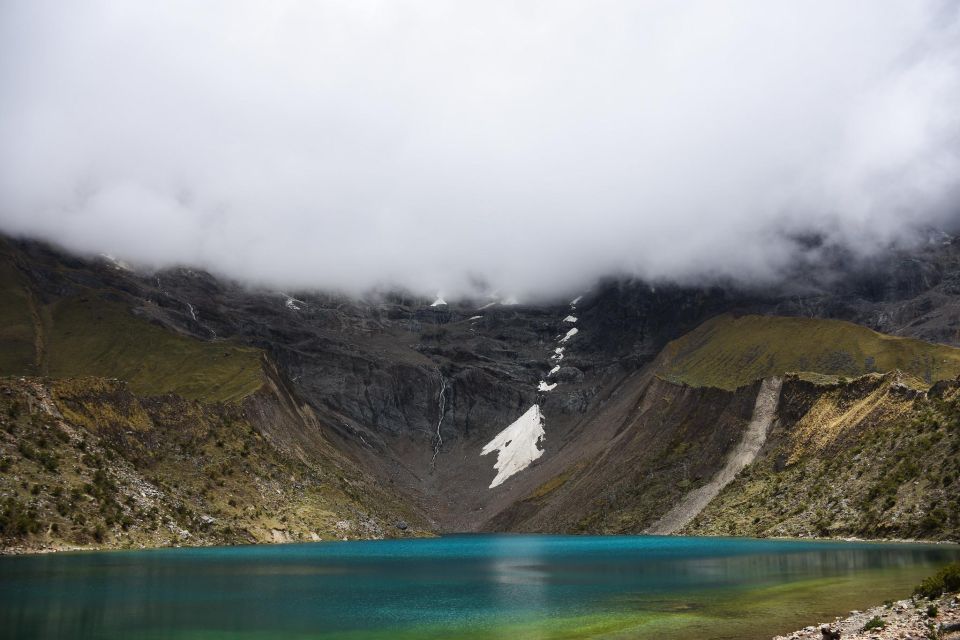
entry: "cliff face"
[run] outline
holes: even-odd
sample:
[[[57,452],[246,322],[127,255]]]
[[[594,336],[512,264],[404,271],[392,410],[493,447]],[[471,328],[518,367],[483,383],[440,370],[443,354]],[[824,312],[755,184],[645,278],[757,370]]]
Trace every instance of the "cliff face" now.
[[[960,243],[940,243],[872,265],[839,266],[829,273],[800,274],[789,289],[747,291],[731,287],[677,287],[622,281],[603,282],[571,303],[512,305],[481,300],[442,305],[400,293],[359,300],[330,295],[253,290],[186,268],[141,275],[100,259],[78,259],[34,242],[0,242],[0,371],[20,413],[7,419],[2,496],[13,513],[36,512],[49,543],[107,540],[101,544],[201,543],[322,537],[401,535],[405,531],[503,530],[636,533],[647,530],[684,497],[715,480],[748,431],[762,379],[787,374],[773,424],[755,461],[721,492],[686,530],[773,533],[778,528],[743,529],[730,501],[744,481],[768,465],[789,424],[816,435],[825,424],[829,399],[839,389],[873,398],[861,375],[898,368],[920,398],[935,381],[956,377],[958,350],[899,337],[916,337],[948,345],[960,344]],[[57,498],[93,481],[98,469],[122,489],[126,468],[167,484],[151,507],[103,507],[102,534],[59,513]],[[533,463],[493,488],[495,455],[480,456],[482,448],[535,404],[543,418],[544,435]],[[19,448],[55,425],[73,436],[45,439],[79,470],[69,487]],[[122,524],[124,516],[146,523],[150,508],[174,521],[190,538]],[[849,431],[867,439],[874,429],[898,431],[887,414]],[[770,475],[804,484],[792,471],[813,463],[797,456]],[[80,441],[97,448],[100,467],[84,464]],[[928,405],[914,403],[903,414],[918,419]],[[8,546],[36,538],[35,532],[6,538]],[[58,539],[49,527],[54,523],[74,533]],[[945,525],[925,537],[954,534]]]

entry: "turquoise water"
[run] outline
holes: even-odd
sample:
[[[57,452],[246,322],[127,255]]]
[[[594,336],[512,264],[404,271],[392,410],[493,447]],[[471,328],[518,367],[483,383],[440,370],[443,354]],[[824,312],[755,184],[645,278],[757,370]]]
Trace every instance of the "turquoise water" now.
[[[0,637],[19,638],[576,638],[591,637],[762,638],[889,598],[906,596],[919,579],[960,555],[955,546],[668,537],[591,537],[487,535],[414,540],[137,551],[68,553],[0,558]]]

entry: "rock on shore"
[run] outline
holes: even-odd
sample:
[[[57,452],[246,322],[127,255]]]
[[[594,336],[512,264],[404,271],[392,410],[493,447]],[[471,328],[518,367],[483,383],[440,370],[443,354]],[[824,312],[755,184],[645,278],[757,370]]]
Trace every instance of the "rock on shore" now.
[[[960,640],[960,599],[957,594],[949,594],[933,600],[921,599],[907,599],[875,607],[865,611],[852,611],[850,616],[844,619],[837,618],[833,623],[822,623],[782,636],[778,636],[773,640],[831,640],[836,638],[856,640],[925,640],[929,638],[948,640]],[[874,620],[882,622],[882,626],[876,623],[870,624]]]

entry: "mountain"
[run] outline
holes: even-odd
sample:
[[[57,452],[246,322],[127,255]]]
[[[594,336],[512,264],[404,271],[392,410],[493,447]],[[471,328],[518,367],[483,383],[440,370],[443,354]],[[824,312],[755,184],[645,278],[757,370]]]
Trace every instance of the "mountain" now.
[[[0,246],[0,456],[0,529],[7,548],[192,544],[418,535],[454,531],[659,532],[957,538],[960,527],[957,390],[960,354],[960,242],[934,234],[926,246],[861,262],[840,254],[814,268],[800,268],[778,287],[682,286],[613,278],[561,302],[533,305],[427,299],[399,292],[356,299],[331,294],[259,290],[186,267],[141,274],[107,258],[80,258],[33,240],[2,239]]]

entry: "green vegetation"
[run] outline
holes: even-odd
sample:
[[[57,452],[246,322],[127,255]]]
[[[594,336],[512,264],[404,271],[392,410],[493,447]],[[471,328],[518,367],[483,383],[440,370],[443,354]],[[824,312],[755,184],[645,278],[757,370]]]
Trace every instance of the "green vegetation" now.
[[[885,629],[887,625],[885,621],[878,616],[874,616],[874,617],[864,624],[861,630],[863,632],[874,630],[881,630]]]
[[[960,373],[960,349],[909,339],[884,335],[855,324],[834,320],[750,315],[738,317],[725,313],[708,321],[690,333],[670,343],[664,350],[660,374],[664,379],[696,386],[713,386],[730,390],[768,376],[794,372],[810,372],[821,375],[854,377],[873,372],[885,372],[899,369],[927,383],[956,378]]]
[[[57,378],[92,376],[121,379],[129,382],[134,391],[145,396],[175,393],[189,399],[226,402],[243,398],[262,386],[261,351],[225,342],[206,342],[178,334],[134,315],[126,305],[96,290],[89,290],[41,305],[35,304],[28,286],[10,256],[0,253],[0,375],[47,375]]]
[[[932,576],[928,577],[919,585],[915,589],[914,593],[918,596],[928,598],[935,598],[947,593],[951,593],[960,591],[960,563],[956,562],[945,567]],[[933,617],[937,616],[936,611],[932,614],[927,613]]]
[[[91,295],[59,301],[52,307],[48,339],[49,374],[54,377],[100,376],[118,378],[129,382],[133,391],[143,395],[157,395],[173,392],[186,398],[210,401],[227,401],[239,399],[257,390],[262,384],[259,350],[222,343],[209,343],[178,335],[134,316],[121,304]]]
[[[769,435],[763,454],[718,495],[683,532],[696,535],[799,536],[960,540],[960,383],[943,383],[927,396],[899,386],[895,374],[863,376],[844,385],[824,389],[790,377],[784,384],[780,409],[782,424]]]
[[[0,255],[0,372],[32,373],[36,371],[36,352],[34,326],[28,292],[22,285],[17,270],[11,261]]]
[[[47,380],[0,378],[0,531],[0,546],[24,549],[85,546],[128,547],[180,544],[222,544],[417,535],[417,517],[407,506],[348,463],[333,449],[311,448],[309,456],[294,456],[271,445],[237,403],[205,403],[168,395],[144,399],[132,393],[127,383],[97,378]],[[250,400],[268,414],[275,409],[276,397],[259,395]],[[400,518],[413,525],[404,532],[393,525]]]

